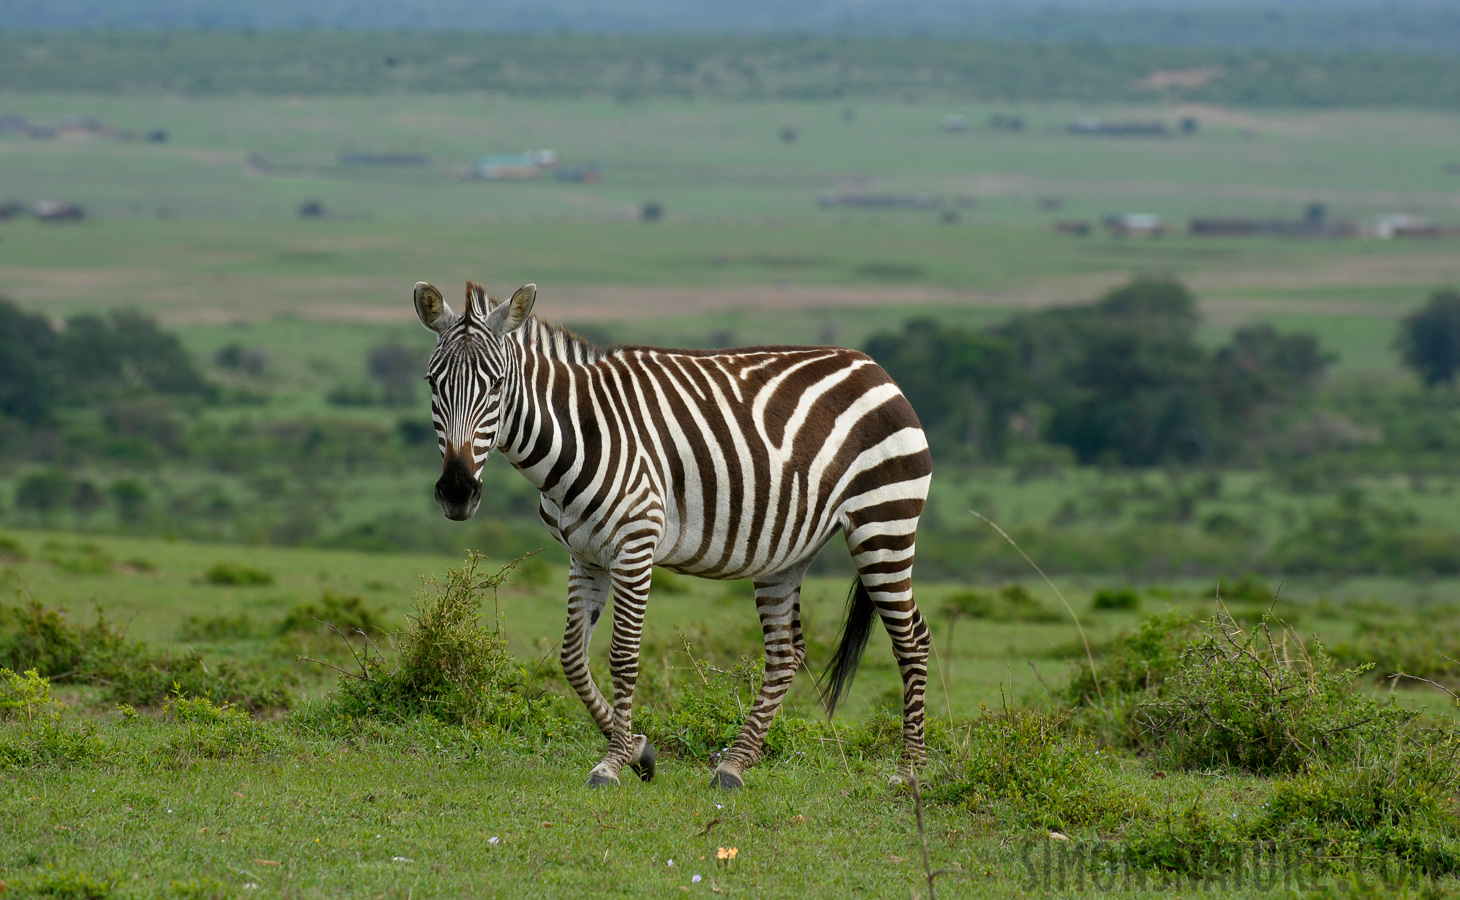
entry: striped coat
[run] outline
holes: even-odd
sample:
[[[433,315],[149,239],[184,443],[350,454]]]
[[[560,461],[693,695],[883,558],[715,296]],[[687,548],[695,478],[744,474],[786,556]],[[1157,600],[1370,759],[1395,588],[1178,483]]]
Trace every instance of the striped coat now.
[[[844,533],[857,570],[840,645],[828,670],[827,702],[831,709],[849,682],[877,614],[891,635],[904,681],[904,770],[923,759],[923,709],[929,634],[914,602],[911,579],[916,529],[932,472],[926,439],[910,405],[886,373],[864,354],[839,348],[775,347],[702,352],[624,346],[606,351],[530,315],[537,289],[528,284],[505,303],[489,300],[480,287],[469,284],[463,315],[455,315],[435,288],[421,282],[414,293],[418,316],[439,338],[427,371],[444,468],[435,494],[448,518],[468,519],[480,501],[480,473],[489,452],[495,448],[541,492],[541,519],[571,557],[568,622],[562,649],[564,672],[609,741],[609,752],[590,774],[590,784],[615,783],[626,764],[646,779],[653,776],[654,749],[632,730],[632,699],[652,566],[716,579],[753,579],[766,647],[766,679],[736,742],[720,761],[712,780],[722,787],[739,787],[745,770],[759,759],[765,733],[805,653],[799,606],[800,583],[812,559],[838,531]],[[614,600],[610,662],[614,701],[606,700],[588,672],[588,641],[609,599]]]

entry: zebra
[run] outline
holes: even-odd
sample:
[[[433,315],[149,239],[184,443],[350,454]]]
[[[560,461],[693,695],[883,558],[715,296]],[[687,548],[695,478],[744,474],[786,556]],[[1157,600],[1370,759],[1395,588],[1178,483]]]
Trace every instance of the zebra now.
[[[840,348],[789,346],[712,351],[623,346],[605,349],[532,315],[537,285],[525,284],[503,303],[468,281],[462,314],[453,313],[436,286],[419,281],[412,295],[417,318],[438,337],[426,377],[443,465],[434,496],[447,519],[467,520],[479,509],[485,460],[495,449],[540,491],[540,519],[570,557],[567,622],[560,653],[564,673],[610,746],[589,774],[588,786],[617,785],[624,766],[647,782],[655,775],[656,748],[631,726],[643,621],[654,567],[714,579],[751,579],[765,643],[764,681],[737,737],[712,770],[712,787],[741,789],[746,770],[760,760],[767,730],[806,654],[799,601],[802,581],[813,558],[841,530],[858,573],[850,588],[839,643],[822,677],[827,714],[833,714],[857,667],[877,614],[891,638],[903,684],[903,746],[893,784],[904,783],[925,760],[924,704],[930,632],[914,601],[911,578],[916,532],[932,476],[929,445],[912,406],[886,372],[864,353]],[[589,639],[611,597],[613,606],[609,660],[614,700],[606,699],[588,670]]]

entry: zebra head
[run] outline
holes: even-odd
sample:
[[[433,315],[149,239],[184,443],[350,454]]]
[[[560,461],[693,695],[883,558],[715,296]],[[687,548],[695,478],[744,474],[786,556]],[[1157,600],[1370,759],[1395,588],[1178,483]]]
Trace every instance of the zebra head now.
[[[437,345],[430,359],[426,378],[432,393],[431,408],[444,468],[435,488],[435,497],[447,518],[459,521],[471,518],[481,502],[481,473],[488,454],[497,442],[505,384],[516,370],[507,347],[507,335],[524,324],[535,301],[536,286],[530,283],[518,289],[508,303],[489,299],[481,286],[468,282],[464,312],[458,316],[452,311],[437,288],[420,281],[414,287],[414,307],[423,325],[437,334]]]

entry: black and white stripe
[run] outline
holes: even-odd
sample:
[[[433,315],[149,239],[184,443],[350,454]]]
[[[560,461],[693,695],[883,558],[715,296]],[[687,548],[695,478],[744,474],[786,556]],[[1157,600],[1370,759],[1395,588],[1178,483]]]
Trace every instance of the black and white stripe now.
[[[838,348],[776,347],[704,352],[633,347],[604,350],[530,315],[537,288],[527,284],[507,302],[490,301],[479,286],[468,284],[465,312],[456,317],[435,288],[421,282],[414,293],[418,316],[439,338],[429,366],[433,416],[444,460],[436,497],[451,518],[466,518],[475,510],[485,456],[496,448],[541,492],[540,517],[572,557],[562,662],[568,679],[609,741],[609,752],[590,774],[590,783],[614,783],[626,764],[647,778],[653,772],[653,747],[632,731],[631,706],[652,566],[717,579],[752,579],[766,647],[765,682],[740,735],[716,768],[714,783],[733,788],[760,756],[765,733],[805,654],[799,603],[801,581],[813,557],[839,531],[844,533],[859,576],[853,586],[843,638],[830,672],[829,706],[833,706],[854,671],[875,612],[891,636],[904,683],[904,772],[924,759],[923,720],[929,634],[914,602],[911,579],[917,528],[932,471],[926,439],[911,406],[886,373],[863,353]],[[614,608],[610,649],[613,701],[610,705],[588,672],[589,638],[611,597]]]

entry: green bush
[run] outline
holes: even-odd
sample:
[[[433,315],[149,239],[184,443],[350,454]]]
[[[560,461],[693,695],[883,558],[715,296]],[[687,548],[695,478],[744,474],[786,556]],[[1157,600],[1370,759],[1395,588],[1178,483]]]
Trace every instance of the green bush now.
[[[17,540],[8,536],[0,535],[0,562],[7,563],[24,561],[28,556],[23,544]]]
[[[94,624],[85,628],[74,625],[63,611],[47,607],[32,599],[19,607],[0,604],[0,665],[19,671],[33,668],[41,675],[53,678],[65,677],[80,681],[91,679],[115,668],[136,661],[140,648],[127,640],[120,630],[110,624],[98,607]]]
[[[1140,621],[1134,631],[1118,639],[1103,650],[1097,662],[1097,671],[1092,671],[1088,660],[1080,659],[1073,663],[1068,684],[1061,693],[1061,699],[1074,706],[1091,706],[1126,695],[1138,694],[1158,688],[1176,669],[1184,646],[1195,633],[1197,621],[1188,614],[1173,610],[1165,613],[1150,615]]]
[[[1183,647],[1176,670],[1138,704],[1135,716],[1156,758],[1168,767],[1185,769],[1232,768],[1259,774],[1291,773],[1315,764],[1353,764],[1372,746],[1393,741],[1397,731],[1417,714],[1354,692],[1353,682],[1363,669],[1339,670],[1319,647],[1310,652],[1292,632],[1283,631],[1275,638],[1266,619],[1249,634],[1228,616],[1219,615],[1205,623],[1197,639]]]
[[[218,759],[239,756],[255,756],[273,749],[278,743],[277,736],[260,722],[230,704],[217,705],[208,697],[187,697],[178,688],[164,706],[166,718],[180,727],[168,736],[163,749],[175,763],[185,764],[202,759]]]
[[[219,642],[248,640],[262,636],[263,630],[258,622],[246,613],[237,614],[189,615],[183,620],[178,630],[177,640],[187,642]]]
[[[60,719],[64,705],[50,697],[50,683],[33,669],[21,674],[0,667],[0,728],[0,769],[26,769],[99,760],[105,756],[106,748],[89,722],[77,727],[65,726]]]
[[[207,569],[203,576],[208,584],[224,586],[266,586],[274,584],[276,579],[272,573],[240,564],[219,562]]]
[[[432,577],[416,595],[415,610],[396,643],[396,659],[389,660],[367,648],[360,657],[359,671],[346,673],[331,701],[334,713],[357,717],[380,717],[397,721],[428,715],[449,722],[491,726],[504,730],[542,730],[553,726],[563,713],[561,701],[557,697],[533,695],[527,688],[527,674],[508,653],[501,629],[487,629],[481,621],[483,595],[496,592],[512,569],[511,564],[490,575],[480,571],[482,556],[473,552],[462,567],[448,568],[444,584]]]
[[[951,619],[968,618],[1004,622],[1046,622],[1057,621],[1061,618],[1059,614],[1046,606],[1022,584],[1010,583],[993,592],[976,590],[962,591],[951,596],[943,603],[942,612],[945,617]]]
[[[195,697],[210,696],[221,702],[235,704],[252,711],[288,708],[293,703],[292,680],[283,674],[250,667],[230,660],[208,662],[196,651],[191,650],[179,656],[165,654],[146,657],[133,664],[117,667],[106,674],[104,697],[110,702],[140,706],[155,706],[176,692]]]
[[[22,719],[28,724],[50,717],[62,708],[61,703],[51,697],[49,680],[40,676],[34,668],[20,674],[6,668],[0,667],[0,721],[11,719]]]
[[[109,623],[99,609],[94,624],[83,628],[72,623],[65,613],[32,600],[21,607],[0,605],[0,665],[19,671],[33,668],[42,676],[101,687],[108,701],[138,705],[155,705],[164,701],[177,685],[189,695],[208,695],[255,710],[287,707],[292,700],[285,677],[226,662],[209,664],[193,650],[180,656],[155,653],[141,643],[128,640],[117,628]]]
[[[331,625],[345,636],[353,636],[359,633],[378,635],[384,631],[381,613],[365,605],[363,598],[356,596],[342,596],[326,590],[317,601],[296,604],[285,617],[278,627],[279,634],[287,634],[293,632],[314,632],[329,633]]]
[[[1423,621],[1405,621],[1362,628],[1355,636],[1334,646],[1331,654],[1335,661],[1350,667],[1370,665],[1378,676],[1385,677],[1401,673],[1450,685],[1460,682],[1460,623],[1453,619],[1430,615]],[[1400,685],[1417,683],[1401,679]]]
[[[1092,596],[1091,609],[1099,611],[1137,611],[1141,604],[1141,596],[1133,587],[1101,589]]]
[[[1145,802],[1122,787],[1102,753],[1088,738],[1070,732],[1060,719],[1035,709],[1017,708],[998,713],[985,712],[970,724],[966,746],[952,752],[951,771],[942,783],[927,792],[935,802],[953,803],[994,816],[1003,825],[1057,829],[1088,827],[1109,829],[1148,814]]]

